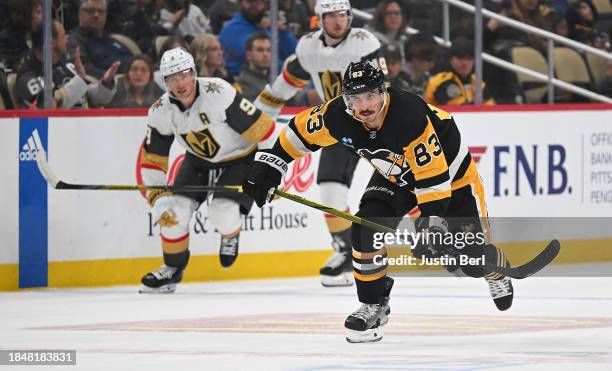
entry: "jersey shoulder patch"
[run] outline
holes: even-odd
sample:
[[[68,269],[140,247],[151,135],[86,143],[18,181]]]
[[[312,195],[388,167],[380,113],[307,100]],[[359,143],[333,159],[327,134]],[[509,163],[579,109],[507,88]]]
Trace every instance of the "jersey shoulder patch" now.
[[[352,28],[347,38],[350,42],[359,43],[360,47],[370,48],[375,49],[381,46],[380,42],[373,33],[365,29],[361,28]]]
[[[166,92],[149,107],[147,118],[147,125],[148,125],[158,130],[161,134],[165,135],[169,135],[173,133],[170,123],[171,112],[172,106],[170,102],[168,93]]]
[[[317,30],[301,37],[299,40],[295,50],[295,54],[299,59],[302,55],[312,53],[316,53],[316,51],[324,45],[320,38],[322,32],[321,30]]]
[[[204,98],[207,111],[223,111],[229,107],[233,101],[236,94],[236,89],[228,82],[219,78],[198,78],[200,93]]]

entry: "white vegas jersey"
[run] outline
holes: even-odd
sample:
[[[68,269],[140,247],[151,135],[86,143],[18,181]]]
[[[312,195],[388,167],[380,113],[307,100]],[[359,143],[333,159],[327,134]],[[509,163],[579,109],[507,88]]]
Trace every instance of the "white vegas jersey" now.
[[[285,101],[293,96],[311,80],[315,87],[318,94],[323,101],[329,100],[341,94],[341,88],[342,76],[350,63],[365,60],[370,60],[386,74],[386,65],[381,50],[381,45],[377,38],[370,32],[361,28],[351,28],[344,39],[334,46],[326,46],[321,29],[308,34],[300,39],[294,54],[286,61],[282,72],[271,85],[267,85],[254,102],[256,106],[274,116],[278,114]]]
[[[220,78],[198,78],[196,98],[191,108],[185,109],[179,101],[170,97],[167,92],[149,108],[147,121],[148,129],[140,159],[144,184],[164,184],[168,165],[168,156],[172,142],[176,139],[186,150],[200,159],[202,166],[212,168],[223,167],[235,162],[246,161],[257,148],[257,144],[274,130],[274,121],[266,114],[257,109],[253,104],[236,91],[232,85]]]
[[[370,59],[377,63],[384,63],[384,59],[379,53],[380,43],[374,35],[365,29],[357,28],[352,28],[345,39],[335,46],[326,46],[323,40],[322,31],[320,30],[302,37],[297,45],[295,54],[302,68],[309,74],[318,94],[322,100],[326,101],[340,95],[342,76],[350,63]]]

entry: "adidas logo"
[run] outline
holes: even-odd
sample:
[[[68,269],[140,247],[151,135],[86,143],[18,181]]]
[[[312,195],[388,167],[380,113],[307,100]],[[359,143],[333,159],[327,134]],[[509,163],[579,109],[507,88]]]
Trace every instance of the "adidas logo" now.
[[[20,161],[37,161],[38,149],[43,149],[39,134],[36,128],[32,133],[32,134],[28,139],[26,143],[22,147],[22,151],[20,151],[19,156]]]

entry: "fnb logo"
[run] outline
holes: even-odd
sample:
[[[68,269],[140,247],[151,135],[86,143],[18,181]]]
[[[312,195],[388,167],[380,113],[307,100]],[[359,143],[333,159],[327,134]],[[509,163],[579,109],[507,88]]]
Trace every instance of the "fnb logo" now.
[[[493,146],[494,168],[494,196],[519,196],[523,194],[540,195],[557,195],[566,192],[572,194],[572,188],[569,184],[568,172],[566,168],[566,150],[562,145],[554,144],[549,145],[513,146]]]
[[[26,143],[22,146],[22,150],[20,151],[19,156],[20,161],[36,161],[38,155],[39,145],[38,145],[41,141],[37,130],[34,130],[31,135],[28,139]]]

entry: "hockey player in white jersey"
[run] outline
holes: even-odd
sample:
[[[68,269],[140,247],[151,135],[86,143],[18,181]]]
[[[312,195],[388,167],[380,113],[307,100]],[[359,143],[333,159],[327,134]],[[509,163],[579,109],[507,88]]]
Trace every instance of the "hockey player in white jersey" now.
[[[258,148],[264,148],[275,139],[275,123],[269,115],[261,111],[239,93],[226,81],[216,78],[197,78],[193,57],[181,47],[164,52],[159,69],[168,91],[149,109],[147,121],[147,133],[140,156],[140,164],[144,183],[150,185],[165,185],[169,151],[174,140],[178,141],[186,150],[184,161],[174,181],[174,186],[191,185],[240,185],[246,173],[247,166]],[[211,223],[221,235],[220,252],[220,262],[223,267],[230,267],[237,257],[242,214],[248,214],[253,201],[242,193],[216,192],[212,195],[206,193],[180,192],[170,193],[156,190],[147,192],[147,199],[152,208],[152,220],[161,226],[161,241],[164,263],[158,270],[147,274],[142,278],[143,285],[140,292],[174,292],[177,283],[181,280],[189,259],[189,223],[193,213],[201,203],[208,200],[208,217]]]
[[[299,41],[294,55],[286,61],[281,75],[271,84],[267,85],[254,102],[257,107],[274,117],[278,115],[285,101],[304,88],[308,81],[312,81],[320,98],[325,101],[329,100],[341,94],[341,85],[343,73],[351,62],[370,60],[386,73],[386,67],[379,42],[373,34],[362,28],[351,28],[352,15],[350,2],[346,0],[316,0],[315,12],[319,19],[320,30],[303,36]],[[358,159],[339,142],[336,146],[325,147],[321,152],[317,179],[321,192],[321,202],[332,207],[342,210],[348,210],[347,195]],[[322,285],[327,286],[350,286],[353,282],[351,260],[350,256],[351,246],[350,222],[326,213],[325,219],[332,238],[333,253],[320,271]]]

